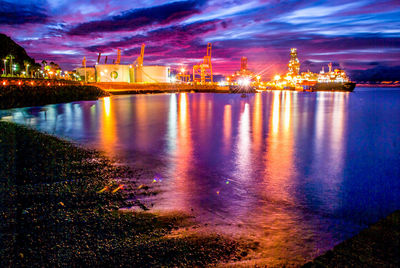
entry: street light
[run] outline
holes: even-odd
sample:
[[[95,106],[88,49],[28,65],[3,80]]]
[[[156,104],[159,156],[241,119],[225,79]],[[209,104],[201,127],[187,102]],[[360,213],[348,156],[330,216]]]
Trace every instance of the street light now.
[[[3,59],[4,63],[4,75],[7,75],[7,66],[6,68],[7,59]]]
[[[29,72],[29,68],[30,64],[27,64],[26,67],[26,73],[28,76]]]
[[[12,69],[13,65],[12,60],[16,58],[14,56],[10,54],[11,55],[7,56],[7,59],[10,59],[10,66],[11,74],[13,77],[13,67]]]

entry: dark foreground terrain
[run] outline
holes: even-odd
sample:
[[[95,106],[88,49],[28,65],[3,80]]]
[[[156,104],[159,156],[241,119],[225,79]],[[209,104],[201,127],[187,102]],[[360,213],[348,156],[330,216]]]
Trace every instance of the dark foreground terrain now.
[[[334,249],[329,251],[313,260],[313,262],[308,263],[303,267],[400,267],[400,211],[396,211],[387,217],[372,225],[368,228],[362,231],[357,235],[352,238],[345,241],[334,247]]]
[[[32,86],[23,84],[21,85],[4,85],[0,84],[0,109],[5,109],[21,107],[36,106],[40,106],[48,104],[60,103],[83,100],[96,100],[101,97],[108,96],[109,94],[98,87],[85,85],[54,85],[48,86],[44,85]]]
[[[132,184],[131,189],[117,190],[123,180],[136,180],[140,174],[123,167],[116,167],[107,159],[96,152],[80,148],[68,142],[10,123],[0,122],[0,263],[0,267],[47,266],[79,267],[84,266],[126,266],[130,267],[185,266],[207,266],[214,263],[237,260],[247,255],[251,245],[239,242],[217,235],[170,235],[174,230],[191,224],[189,217],[182,215],[159,215],[143,212],[120,212],[117,208],[135,205],[125,201],[128,196],[132,200],[148,188]],[[131,201],[140,206],[140,201]],[[134,211],[143,211],[136,206]]]

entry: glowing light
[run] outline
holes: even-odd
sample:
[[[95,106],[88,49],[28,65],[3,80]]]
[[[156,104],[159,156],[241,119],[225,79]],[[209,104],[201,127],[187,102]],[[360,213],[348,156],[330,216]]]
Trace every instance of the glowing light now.
[[[236,157],[237,171],[245,175],[240,178],[249,178],[250,176],[252,162],[251,153],[250,147],[251,149],[251,138],[252,136],[250,128],[250,105],[247,103],[244,104],[244,109],[240,116],[238,130],[238,135],[236,149]]]
[[[101,193],[109,189],[109,186],[105,186],[104,188],[97,192],[97,193]]]
[[[224,108],[224,120],[223,122],[224,126],[223,131],[224,141],[224,145],[226,150],[229,150],[230,146],[231,139],[232,137],[231,133],[232,125],[232,118],[231,105],[225,105]]]
[[[272,105],[273,109],[272,114],[272,125],[273,133],[277,133],[278,132],[280,111],[280,92],[278,91],[279,92],[274,92],[273,104]]]
[[[249,86],[251,82],[249,78],[242,78],[238,80],[238,84],[242,86]]]
[[[280,75],[275,75],[274,78],[275,81],[277,81],[281,79]]]
[[[120,185],[115,189],[111,192],[114,193],[121,189],[123,189],[124,185],[122,184]]]
[[[104,107],[106,116],[109,116],[110,112],[110,97],[105,97],[104,100]]]
[[[184,73],[185,73],[186,69],[185,71],[185,68],[181,68],[181,72]]]
[[[226,82],[222,80],[223,81],[218,82],[218,85],[221,86],[225,86],[226,84]]]

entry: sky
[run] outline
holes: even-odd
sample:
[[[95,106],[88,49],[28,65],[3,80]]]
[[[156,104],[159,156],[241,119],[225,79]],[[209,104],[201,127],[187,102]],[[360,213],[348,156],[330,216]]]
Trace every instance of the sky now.
[[[0,1],[0,32],[6,34],[26,49],[27,53],[39,63],[43,60],[56,62],[64,69],[70,70],[81,66],[82,58],[86,56],[88,65],[94,65],[97,60],[98,52],[102,53],[102,63],[106,54],[109,60],[116,59],[118,48],[122,51],[121,63],[128,64],[134,62],[140,52],[141,43],[145,43],[144,65],[166,65],[176,68],[185,67],[189,70],[205,56],[207,43],[212,42],[212,55],[213,73],[227,75],[240,69],[240,58],[244,56],[248,58],[249,68],[268,79],[274,74],[284,72],[287,68],[290,48],[297,48],[302,71],[317,71],[329,62],[348,71],[384,68],[386,70],[400,70],[395,67],[400,65],[400,0],[371,0],[349,1],[337,0],[333,1],[313,0],[302,1],[256,0],[239,1],[233,0],[185,0],[181,1],[139,0],[127,1],[115,0],[21,0],[19,1]]]

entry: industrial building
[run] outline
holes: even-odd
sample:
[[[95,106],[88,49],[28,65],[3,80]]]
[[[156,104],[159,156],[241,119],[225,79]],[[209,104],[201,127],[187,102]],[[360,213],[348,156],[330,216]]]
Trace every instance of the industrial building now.
[[[140,69],[136,66],[128,65],[106,64],[98,64],[95,66],[96,80],[98,82],[115,82],[138,83],[163,83],[170,82],[170,67],[164,66],[142,66]]]
[[[79,75],[88,82],[112,82],[135,83],[165,83],[170,82],[170,66],[159,66],[155,65],[151,66],[143,66],[144,50],[145,45],[142,44],[140,56],[130,65],[119,64],[121,55],[119,49],[117,59],[114,64],[107,64],[107,57],[104,64],[99,63],[101,55],[99,52],[98,61],[94,67],[86,67],[86,66],[76,69],[77,74]],[[82,65],[86,65],[85,58]]]
[[[85,78],[85,69],[86,69],[86,82],[114,82],[137,83],[165,83],[170,82],[170,67],[164,66],[142,66],[142,68],[133,67],[132,65],[112,64],[96,64],[95,67],[88,67],[86,68],[82,67],[76,69],[77,74],[84,80]]]

